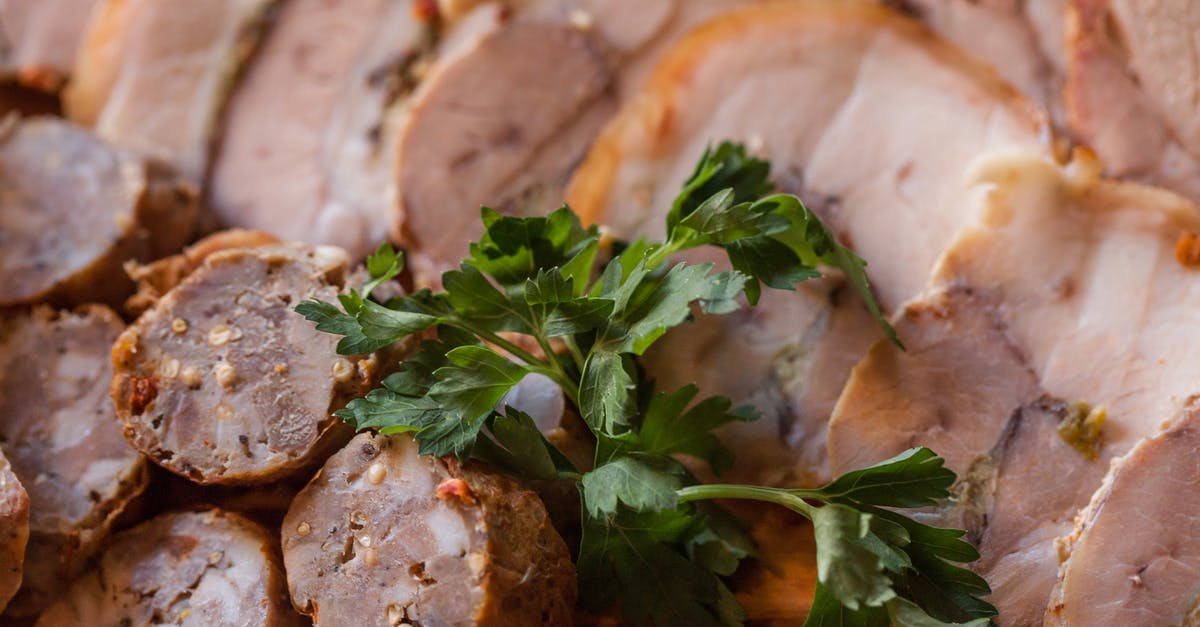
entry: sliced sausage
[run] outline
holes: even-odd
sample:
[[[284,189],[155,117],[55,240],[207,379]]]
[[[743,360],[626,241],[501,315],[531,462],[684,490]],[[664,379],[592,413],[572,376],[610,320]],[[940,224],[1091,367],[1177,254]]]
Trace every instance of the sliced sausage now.
[[[576,592],[574,570],[564,543],[553,529],[540,499],[504,477],[471,465],[463,467],[454,460],[419,456],[417,445],[407,435],[383,436],[361,433],[331,459],[307,487],[297,496],[284,520],[282,534],[284,561],[294,604],[321,625],[375,625],[391,627],[401,624],[448,625],[569,625]]]
[[[93,305],[74,313],[57,312],[45,306],[5,320],[0,332],[0,444],[29,495],[31,506],[30,529],[23,588],[8,610],[10,615],[33,616],[74,576],[109,533],[112,526],[144,488],[147,479],[145,459],[126,443],[106,392],[112,376],[109,347],[125,325],[109,308]]]
[[[97,566],[74,582],[64,596],[43,613],[36,624],[40,627],[157,625],[210,626],[218,625],[268,627],[302,624],[301,619],[289,606],[274,539],[266,529],[238,515],[215,510],[202,512],[165,514],[117,535],[100,558]]]
[[[11,118],[0,124],[0,305],[46,302],[63,305],[97,301],[118,304],[132,288],[121,267],[129,259],[148,260],[176,252],[191,237],[197,210],[194,191],[163,166],[109,146],[81,128],[53,118],[30,118],[19,122]]]
[[[318,331],[292,309],[308,297],[334,302],[348,273],[346,253],[336,248],[286,244],[226,250],[208,256],[198,269],[173,288],[124,333],[112,348],[116,371],[111,391],[129,442],[165,468],[202,484],[250,484],[276,480],[318,463],[349,438],[348,427],[330,413],[362,394],[375,382],[376,358],[340,357],[335,353],[336,336]]]
[[[8,603],[16,593],[21,583],[27,542],[29,535],[29,496],[13,472],[7,459],[0,452],[0,612],[3,612]]]

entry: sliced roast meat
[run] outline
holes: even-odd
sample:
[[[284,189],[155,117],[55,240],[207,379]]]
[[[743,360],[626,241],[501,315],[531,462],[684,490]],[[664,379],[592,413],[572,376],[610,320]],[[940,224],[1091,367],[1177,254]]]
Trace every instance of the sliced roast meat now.
[[[15,78],[24,85],[47,91],[55,91],[63,84],[73,67],[83,34],[94,6],[100,0],[3,0],[0,4],[0,77]]]
[[[618,237],[662,236],[665,212],[711,138],[741,139],[754,151],[772,159],[779,187],[801,195],[866,259],[884,306],[893,307],[921,289],[936,255],[957,229],[972,221],[972,193],[965,179],[967,163],[989,150],[1040,150],[1043,128],[1035,106],[998,81],[992,73],[885,8],[863,3],[811,2],[745,8],[697,29],[666,56],[641,98],[632,102],[606,130],[571,184],[568,202],[589,219],[607,225]],[[759,306],[728,318],[700,319],[700,329],[686,328],[667,338],[646,361],[655,376],[672,384],[696,381],[705,393],[721,393],[756,405],[767,414],[760,422],[734,425],[726,435],[765,470],[758,481],[814,483],[829,478],[824,458],[824,426],[850,369],[880,334],[854,296],[835,279],[787,293],[768,294]],[[863,151],[863,136],[876,138],[876,148]]]
[[[692,32],[666,56],[648,82],[645,93],[622,112],[599,139],[571,184],[567,201],[586,218],[609,226],[618,236],[662,236],[666,211],[706,145],[715,138],[746,141],[752,151],[772,161],[778,186],[805,199],[856,252],[867,259],[882,305],[891,309],[921,290],[938,254],[960,227],[972,221],[971,190],[964,179],[968,164],[983,152],[1002,150],[1042,153],[1045,127],[1039,110],[983,66],[884,7],[854,2],[804,2],[756,6],[729,13]],[[863,150],[863,137],[875,138],[872,150]]]
[[[880,0],[885,4],[894,6],[920,20],[940,35],[991,65],[1003,78],[1047,108],[1057,125],[1063,122],[1061,95],[1065,71],[1064,26],[1067,0]]]
[[[940,520],[967,528],[983,556],[974,566],[992,585],[1002,625],[1039,623],[1058,569],[1054,538],[1071,530],[1074,516],[1098,488],[1109,461],[1156,431],[1196,389],[1200,372],[1185,339],[1200,333],[1192,313],[1200,303],[1200,246],[1193,247],[1200,232],[1200,210],[1175,194],[1134,184],[1098,180],[1099,165],[1082,153],[1067,167],[1029,158],[997,158],[981,166],[980,177],[990,185],[976,226],[965,229],[940,262],[931,291],[897,313],[897,328],[909,351],[879,343],[853,371],[830,422],[829,457],[835,474],[878,461],[912,446],[927,446],[940,453],[961,478],[952,507],[940,513]],[[1170,488],[1146,484],[1147,491]]]
[[[74,582],[62,597],[43,613],[36,624],[40,627],[96,626],[101,627],[161,624],[202,627],[216,625],[277,627],[300,625],[302,620],[289,605],[276,539],[268,530],[237,515],[216,510],[201,512],[164,514],[115,536],[99,559],[97,565]]]
[[[30,531],[22,590],[8,608],[9,615],[22,616],[36,615],[68,583],[145,486],[147,478],[145,459],[126,443],[106,392],[112,377],[110,347],[124,326],[114,312],[102,306],[87,306],[76,313],[58,312],[42,306],[27,314],[9,315],[0,326],[0,445],[28,493],[30,504]]]
[[[1112,175],[1139,179],[1168,187],[1195,200],[1200,200],[1200,115],[1195,104],[1200,96],[1200,62],[1195,35],[1200,26],[1200,5],[1188,0],[1155,1],[1141,0],[1069,0],[1072,13],[1068,37],[1068,84],[1064,97],[1072,130],[1098,153]]]
[[[7,459],[0,452],[0,613],[3,613],[8,603],[17,592],[21,584],[27,543],[29,536],[29,527],[30,507],[27,493],[14,473]]]
[[[397,156],[399,203],[392,226],[394,236],[408,247],[410,265],[418,285],[437,285],[441,272],[456,267],[470,243],[482,233],[478,209],[483,204],[509,214],[536,215],[560,205],[569,176],[618,104],[633,97],[658,58],[688,30],[709,18],[758,0],[669,0],[647,3],[636,0],[525,0],[513,11],[501,10],[499,3],[487,3],[466,16],[448,35],[438,59],[413,96],[402,122]]]
[[[0,123],[0,305],[43,302],[70,304],[99,301],[117,304],[133,289],[121,266],[127,260],[151,260],[177,251],[192,235],[197,209],[193,189],[160,164],[111,147],[81,128],[53,118],[8,119]]]
[[[296,0],[283,4],[259,50],[229,101],[221,140],[211,178],[210,200],[217,218],[226,225],[260,229],[284,238],[345,247],[355,259],[363,257],[385,238],[388,213],[395,195],[393,170],[394,136],[391,106],[411,64],[423,51],[433,26],[416,19],[412,0]]]
[[[215,0],[181,3],[165,0],[102,0],[97,6],[83,38],[77,65],[64,95],[64,111],[74,121],[94,129],[99,136],[127,149],[161,158],[194,183],[203,180],[219,116],[241,65],[253,50],[267,13],[276,0]]]
[[[554,530],[540,500],[505,477],[471,465],[419,455],[416,443],[408,435],[380,436],[362,433],[332,458],[293,503],[282,525],[284,560],[293,603],[319,625],[535,625],[570,624],[575,597],[575,574],[564,542]]]
[[[288,476],[315,465],[349,438],[348,426],[330,414],[377,382],[375,357],[341,357],[335,353],[336,336],[318,331],[292,309],[308,297],[334,302],[348,274],[346,253],[338,248],[286,244],[226,250],[207,256],[200,267],[162,297],[122,334],[112,349],[116,372],[110,391],[130,442],[161,466],[198,483],[240,484],[263,483]]]
[[[1200,464],[1196,464],[1196,453],[1200,448],[1200,399],[1189,398],[1180,415],[1160,433],[1143,441],[1114,463],[1104,483],[1077,521],[1075,530],[1061,548],[1065,557],[1046,616],[1045,625],[1194,625],[1200,617],[1200,546],[1196,545],[1197,521],[1200,516]]]

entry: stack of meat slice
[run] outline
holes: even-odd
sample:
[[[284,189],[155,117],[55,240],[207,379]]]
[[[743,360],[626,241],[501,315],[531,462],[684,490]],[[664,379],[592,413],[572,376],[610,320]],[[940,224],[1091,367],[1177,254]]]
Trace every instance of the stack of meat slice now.
[[[785,3],[741,9],[703,26],[670,51],[652,75],[644,92],[606,129],[572,182],[567,201],[587,219],[604,224],[618,237],[662,236],[665,212],[711,138],[742,140],[756,154],[771,160],[780,189],[799,194],[869,265],[868,270],[884,308],[894,307],[921,289],[938,253],[961,227],[974,221],[966,168],[978,155],[994,150],[1044,154],[1046,129],[1038,109],[980,65],[889,10],[868,3]],[[706,392],[757,403],[768,417],[728,434],[739,450],[752,450],[760,480],[814,482],[826,478],[823,430],[849,370],[880,333],[850,288],[834,277],[801,287],[797,293],[768,293],[758,307],[730,316],[701,318],[699,326],[668,335],[647,357],[647,368],[667,387],[695,381]]]
[[[936,449],[962,477],[955,501],[935,515],[943,522],[964,526],[984,556],[975,566],[992,586],[1003,624],[1019,625],[1041,621],[1062,558],[1066,558],[1058,610],[1063,616],[1083,616],[1101,606],[1106,616],[1151,611],[1165,622],[1179,622],[1193,600],[1174,581],[1185,576],[1194,588],[1200,555],[1179,548],[1195,542],[1194,527],[1175,523],[1195,516],[1196,485],[1186,480],[1192,466],[1175,443],[1192,437],[1187,416],[1164,444],[1144,444],[1104,479],[1110,459],[1122,455],[1185,409],[1185,403],[1200,390],[1200,370],[1186,341],[1198,331],[1194,311],[1200,301],[1199,210],[1184,199],[1162,190],[1098,179],[1098,165],[1083,152],[1069,167],[1027,158],[997,158],[980,167],[979,176],[991,184],[978,225],[967,228],[942,257],[928,293],[904,306],[895,320],[909,351],[878,343],[854,370],[830,423],[829,454],[835,472],[878,461],[913,445]],[[1180,477],[1138,484],[1143,494],[1130,494],[1129,477],[1162,474],[1174,464]],[[1059,547],[1056,539],[1078,526],[1082,566],[1073,566],[1075,550]],[[1122,538],[1097,529],[1102,521],[1142,520]],[[1075,518],[1104,480],[1106,486],[1088,512]],[[1106,573],[1129,571],[1122,581]]]

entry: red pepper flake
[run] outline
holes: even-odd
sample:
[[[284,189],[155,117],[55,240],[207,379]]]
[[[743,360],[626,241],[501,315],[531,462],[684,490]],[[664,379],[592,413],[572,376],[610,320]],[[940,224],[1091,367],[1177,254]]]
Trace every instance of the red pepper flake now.
[[[1185,267],[1195,267],[1200,266],[1200,235],[1194,232],[1185,232],[1179,238],[1175,250],[1175,256],[1178,262]]]
[[[132,387],[129,398],[129,403],[132,414],[139,415],[143,413],[147,406],[155,400],[157,393],[157,381],[155,377],[134,377],[132,380]]]
[[[436,0],[416,0],[412,6],[413,15],[418,21],[427,22],[432,22],[438,19],[439,15],[439,8]]]
[[[461,479],[453,478],[444,481],[437,486],[436,492],[439,499],[448,499],[453,497],[468,503],[475,503],[475,497],[469,485]]]

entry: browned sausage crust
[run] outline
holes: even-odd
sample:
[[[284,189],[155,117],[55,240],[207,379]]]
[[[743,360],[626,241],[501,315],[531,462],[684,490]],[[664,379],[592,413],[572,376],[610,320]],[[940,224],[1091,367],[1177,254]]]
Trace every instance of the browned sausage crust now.
[[[264,528],[240,516],[216,510],[202,512],[165,514],[114,536],[96,567],[75,581],[64,596],[46,610],[36,623],[40,627],[94,626],[98,627],[161,624],[192,626],[270,627],[302,624],[301,619],[290,606],[280,565],[275,538]]]
[[[114,521],[143,490],[147,480],[146,462],[124,439],[107,393],[112,374],[109,349],[124,325],[112,310],[95,304],[71,314],[40,306],[27,314],[9,316],[0,327],[0,444],[29,495],[31,506],[30,531],[22,590],[8,608],[9,615],[34,616],[58,593],[107,536]]]
[[[363,433],[336,454],[296,498],[284,520],[282,534],[285,566],[293,602],[319,625],[514,625],[569,625],[576,594],[575,575],[566,546],[554,530],[539,498],[505,477],[472,465],[463,468],[456,461],[419,456],[416,444],[407,435],[383,436]]]
[[[0,452],[0,612],[3,612],[8,603],[16,593],[21,583],[22,579],[25,552],[29,534],[29,498],[23,487],[13,472],[7,459]]]
[[[321,332],[292,309],[307,297],[333,302],[346,280],[348,259],[341,249],[290,244],[226,250],[207,256],[201,265],[145,312],[115,343],[112,355],[116,370],[111,392],[129,442],[163,467],[201,484],[259,484],[292,475],[321,461],[350,437],[348,427],[330,414],[352,398],[360,396],[376,381],[375,357],[339,357],[335,351],[336,336]]]
[[[176,252],[192,235],[197,213],[195,192],[161,164],[109,146],[85,130],[58,119],[46,117],[21,120],[9,117],[0,123],[0,305],[46,302],[63,306],[96,301],[117,305],[133,287],[122,271],[122,264],[131,258],[145,261]]]

